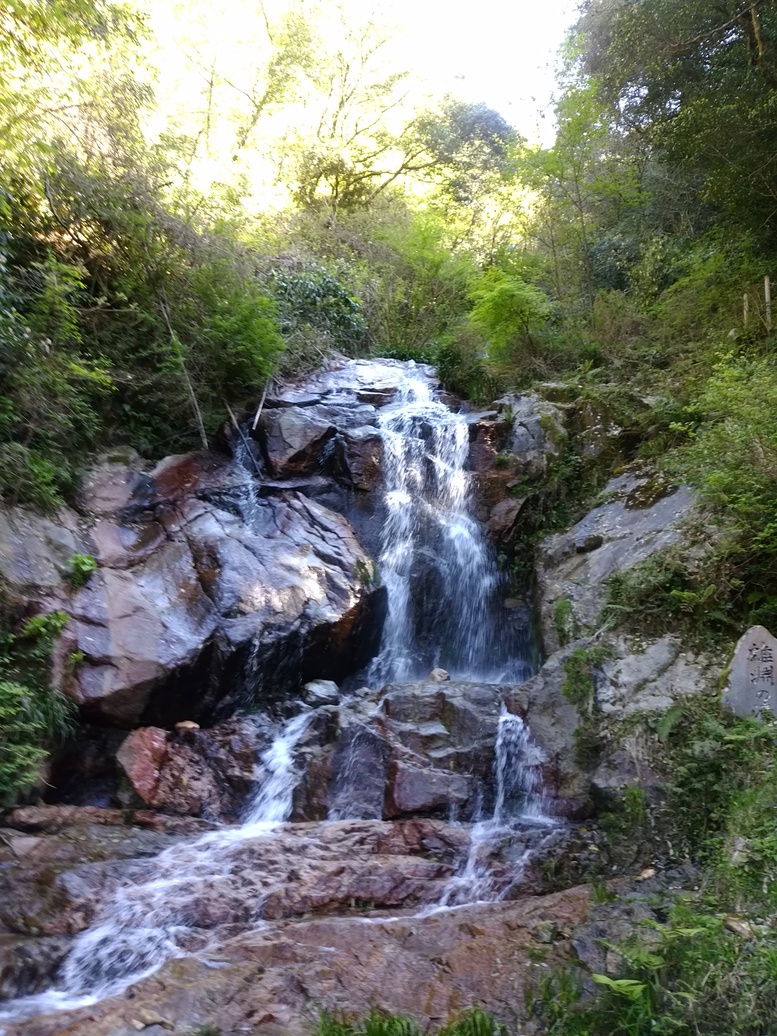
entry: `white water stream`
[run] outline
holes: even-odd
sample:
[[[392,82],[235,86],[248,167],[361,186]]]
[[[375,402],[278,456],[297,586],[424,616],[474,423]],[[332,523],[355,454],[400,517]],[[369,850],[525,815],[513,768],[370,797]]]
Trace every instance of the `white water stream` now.
[[[77,936],[61,970],[61,981],[57,988],[0,1005],[0,1021],[17,1021],[46,1013],[89,1005],[116,994],[156,970],[169,959],[208,952],[208,933],[193,929],[187,918],[201,893],[202,882],[229,876],[235,865],[233,850],[247,840],[269,834],[290,816],[297,779],[293,767],[294,749],[305,733],[312,713],[300,714],[284,725],[261,759],[264,778],[241,826],[224,828],[207,834],[188,844],[174,845],[149,862],[139,862],[137,880],[126,880],[106,897],[106,903],[94,926]],[[246,905],[259,924],[261,902]]]
[[[389,681],[422,679],[437,666],[447,669],[454,678],[495,682],[521,681],[530,675],[530,665],[512,649],[504,630],[502,603],[499,599],[500,575],[495,556],[472,512],[471,475],[466,469],[469,453],[469,428],[465,415],[456,413],[434,396],[429,382],[411,365],[391,404],[380,412],[378,423],[384,446],[382,466],[386,512],[378,568],[388,592],[388,614],[379,655],[368,669],[368,680],[377,687]]]

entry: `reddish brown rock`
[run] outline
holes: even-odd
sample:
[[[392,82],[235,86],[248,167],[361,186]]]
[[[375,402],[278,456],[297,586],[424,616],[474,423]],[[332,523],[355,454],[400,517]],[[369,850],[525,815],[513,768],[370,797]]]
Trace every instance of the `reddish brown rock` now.
[[[483,474],[493,469],[497,456],[501,455],[507,441],[510,430],[510,423],[495,411],[484,414],[473,414],[469,420],[470,442],[470,463],[473,471],[478,474]]]
[[[139,729],[130,734],[123,743],[117,755],[117,762],[141,800],[148,805],[157,805],[157,793],[161,779],[161,773],[168,756],[168,733],[160,728],[149,727]]]
[[[154,1010],[184,1031],[215,1019],[225,1031],[237,1032],[246,1027],[262,1032],[259,1022],[303,1032],[319,1008],[358,1017],[372,1010],[413,1015],[424,1026],[438,1027],[451,1016],[477,1005],[513,1027],[528,1020],[527,992],[537,990],[542,974],[575,958],[571,942],[576,928],[583,922],[590,899],[589,888],[575,888],[562,893],[510,903],[466,908],[421,919],[416,917],[387,919],[369,925],[346,917],[323,918],[242,934],[224,943],[216,956],[221,966],[217,969],[193,958],[169,962],[159,973],[133,986],[131,1001],[118,996],[91,1007],[9,1027],[8,1036],[113,1036],[130,1036],[129,1021],[143,1007]],[[555,935],[552,943],[541,943],[540,938],[550,925]],[[533,964],[541,945],[544,966]]]
[[[195,725],[172,733],[156,728],[140,728],[127,737],[117,755],[117,761],[139,799],[148,806],[166,812],[229,822],[236,820],[254,781],[256,750],[254,741],[243,722],[233,720],[204,731]]]

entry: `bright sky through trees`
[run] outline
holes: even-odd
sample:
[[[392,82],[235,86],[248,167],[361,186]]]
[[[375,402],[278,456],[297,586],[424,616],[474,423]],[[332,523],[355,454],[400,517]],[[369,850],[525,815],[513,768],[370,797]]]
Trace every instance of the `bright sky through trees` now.
[[[471,102],[484,102],[499,111],[527,138],[548,143],[552,141],[554,125],[550,106],[556,56],[566,31],[575,20],[578,0],[543,0],[539,4],[528,0],[428,0],[381,0],[374,7],[376,18],[402,29],[401,47],[408,66],[428,80],[437,93],[451,92]],[[364,10],[368,5],[352,0],[354,7]]]
[[[555,130],[551,102],[557,53],[577,8],[577,0],[547,0],[539,6],[522,0],[508,5],[502,0],[482,0],[477,9],[458,0],[339,0],[136,0],[137,6],[149,15],[154,42],[147,52],[155,72],[156,115],[146,124],[152,135],[170,129],[184,132],[197,141],[191,181],[207,192],[212,184],[243,176],[260,206],[284,206],[288,199],[283,164],[301,142],[320,134],[328,88],[322,85],[336,53],[342,48],[346,62],[358,62],[357,54],[371,53],[363,73],[356,73],[360,89],[396,77],[389,104],[375,103],[383,128],[397,134],[418,112],[436,106],[446,94],[494,108],[531,143],[551,144]],[[306,46],[298,28],[289,28],[288,17],[311,26],[316,41]],[[272,63],[284,39],[294,41],[278,65]],[[286,74],[299,61],[308,61],[307,72]],[[236,138],[251,146],[234,148]]]

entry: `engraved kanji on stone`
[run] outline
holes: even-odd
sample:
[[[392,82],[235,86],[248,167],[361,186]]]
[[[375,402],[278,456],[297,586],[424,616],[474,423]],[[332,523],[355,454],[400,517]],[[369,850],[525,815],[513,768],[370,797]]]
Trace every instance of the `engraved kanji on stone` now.
[[[767,721],[777,716],[777,682],[775,674],[775,667],[777,656],[777,640],[765,627],[757,626],[750,629],[739,641],[729,667],[727,686],[723,694],[723,702],[739,716],[756,715]]]

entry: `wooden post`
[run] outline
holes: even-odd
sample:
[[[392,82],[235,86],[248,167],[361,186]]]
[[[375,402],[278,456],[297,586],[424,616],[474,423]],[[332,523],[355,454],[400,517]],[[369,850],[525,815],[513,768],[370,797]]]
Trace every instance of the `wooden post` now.
[[[764,279],[765,312],[766,326],[768,331],[770,332],[772,328],[772,317],[771,294],[770,276],[766,275]]]
[[[744,326],[746,329],[748,325],[749,313],[749,297],[747,293],[744,293],[743,298],[743,320]]]

